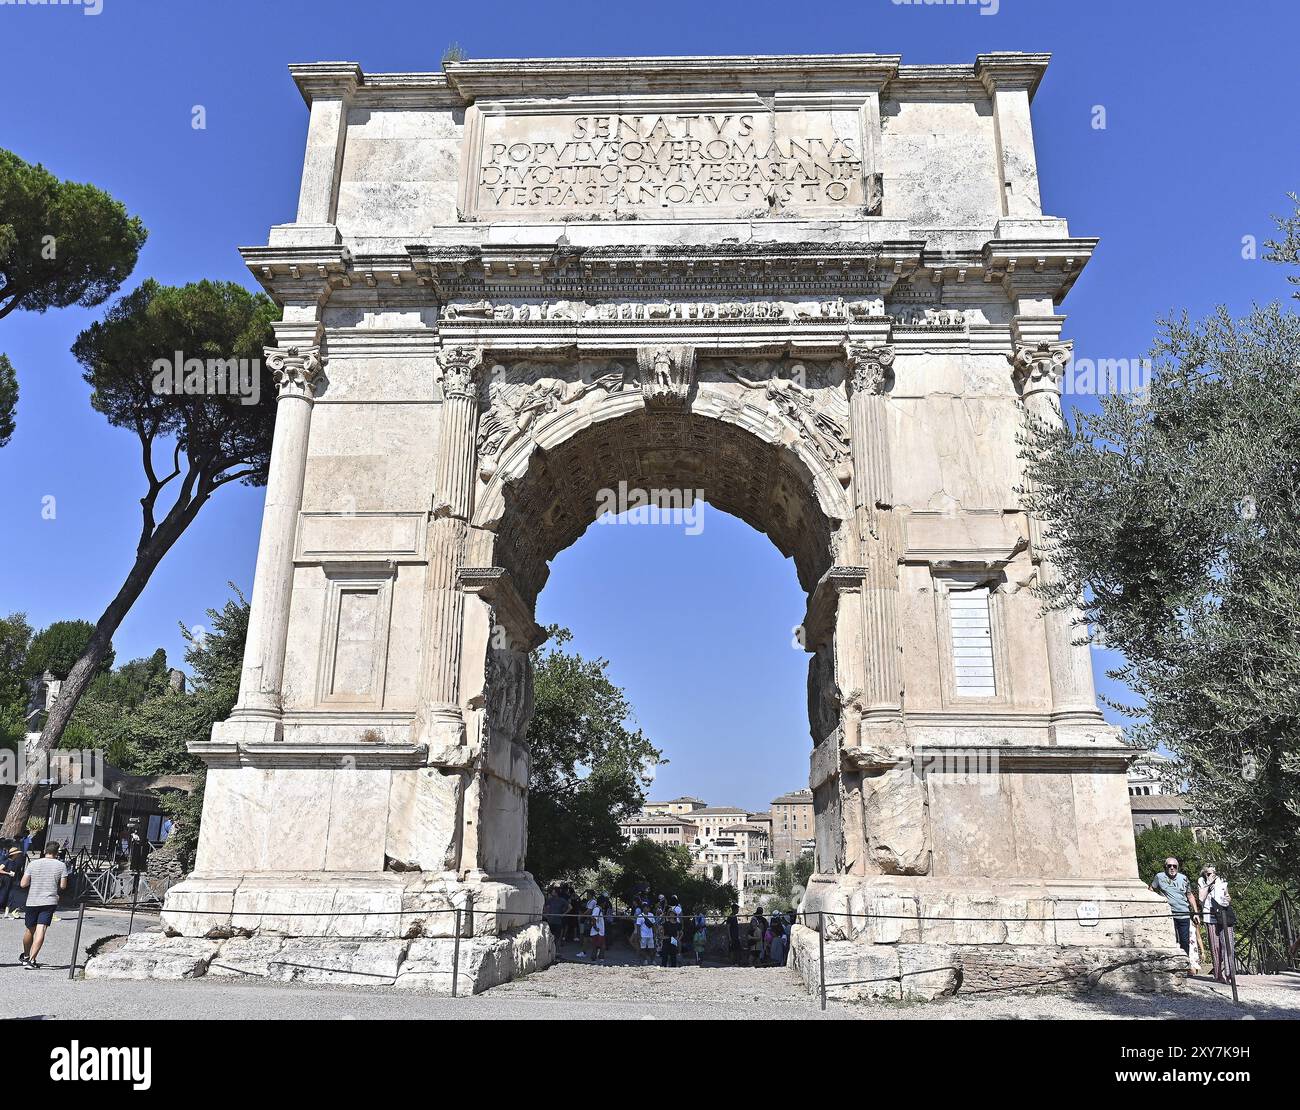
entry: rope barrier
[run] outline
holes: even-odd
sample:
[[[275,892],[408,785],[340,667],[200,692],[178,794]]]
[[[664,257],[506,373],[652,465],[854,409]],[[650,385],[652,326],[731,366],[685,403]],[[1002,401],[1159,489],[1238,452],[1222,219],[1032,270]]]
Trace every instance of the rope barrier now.
[[[326,909],[314,911],[284,911],[268,909],[234,910],[212,910],[164,907],[164,912],[175,914],[230,916],[299,917],[322,917],[425,916],[466,912],[446,908],[342,911]],[[915,922],[971,923],[976,922],[1021,924],[1056,923],[1073,920],[1069,917],[993,917],[931,916],[888,914],[863,914],[828,910],[794,914],[797,919],[815,917],[820,914],[831,920],[893,920]],[[475,906],[472,913],[544,921],[552,918],[590,920],[591,914],[561,914],[487,909]],[[1089,922],[1133,920],[1182,920],[1186,917],[1165,911],[1145,914],[1100,915],[1083,919]],[[635,921],[635,914],[606,914],[605,921]],[[728,918],[706,918],[706,924],[724,924]],[[752,919],[753,915],[739,914],[736,919],[742,923]],[[787,911],[775,911],[782,916],[787,916]]]

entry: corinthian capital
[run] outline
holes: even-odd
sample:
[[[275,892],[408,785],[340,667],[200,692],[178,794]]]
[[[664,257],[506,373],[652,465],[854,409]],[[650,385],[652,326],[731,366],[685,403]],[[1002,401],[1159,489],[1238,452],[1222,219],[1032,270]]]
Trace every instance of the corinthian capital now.
[[[286,348],[264,347],[264,358],[271,371],[280,397],[288,394],[313,395],[318,381],[321,377],[325,360],[320,355],[319,346],[303,347],[291,346]]]
[[[850,369],[849,383],[852,392],[874,395],[883,393],[886,384],[892,373],[891,369],[895,358],[894,348],[887,346],[870,347],[865,344],[847,343],[846,354]]]
[[[1045,390],[1059,395],[1064,369],[1072,357],[1073,342],[1069,341],[1018,344],[1013,352],[1007,356],[1013,367],[1013,377],[1023,399]]]
[[[484,356],[480,348],[468,346],[444,347],[437,356],[437,360],[446,398],[477,398]]]

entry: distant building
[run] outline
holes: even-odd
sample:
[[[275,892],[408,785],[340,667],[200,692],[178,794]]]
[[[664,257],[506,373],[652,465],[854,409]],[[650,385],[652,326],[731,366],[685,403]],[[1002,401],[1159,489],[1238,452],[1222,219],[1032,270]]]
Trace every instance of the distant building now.
[[[714,842],[720,845],[730,843],[741,849],[747,862],[751,864],[763,863],[771,860],[771,850],[770,839],[767,829],[760,823],[744,822],[724,827]]]
[[[698,834],[697,826],[687,819],[667,814],[651,816],[640,816],[620,821],[620,831],[626,840],[630,843],[640,839],[648,839],[656,843],[686,846],[693,845]]]
[[[687,796],[683,796],[670,801],[660,802],[646,802],[642,807],[642,816],[651,816],[665,814],[676,815],[689,814],[705,807],[707,803],[701,799]]]
[[[1128,777],[1128,790],[1131,815],[1135,834],[1153,827],[1164,826],[1190,828],[1198,840],[1206,830],[1193,827],[1188,811],[1189,807],[1186,796],[1171,789],[1163,777],[1173,761],[1153,750],[1139,756],[1130,767]]]
[[[750,860],[746,858],[747,847],[724,838],[715,843],[706,845],[698,849],[692,869],[702,875],[733,886],[737,892],[743,894],[746,890],[756,888],[770,888],[773,881],[773,871],[770,859]]]
[[[809,841],[815,841],[815,824],[812,790],[804,789],[781,795],[773,800],[770,811],[772,856],[775,861],[793,862],[803,854]]]
[[[694,811],[690,818],[698,827],[698,837],[701,845],[715,842],[721,835],[724,828],[748,822],[749,812],[743,808],[726,806],[706,806]]]

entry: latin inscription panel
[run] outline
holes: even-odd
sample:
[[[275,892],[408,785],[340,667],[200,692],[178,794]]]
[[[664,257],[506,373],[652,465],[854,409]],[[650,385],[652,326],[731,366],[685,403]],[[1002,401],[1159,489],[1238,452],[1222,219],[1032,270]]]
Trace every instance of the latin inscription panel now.
[[[617,218],[621,216],[688,218],[744,212],[818,209],[859,210],[867,203],[859,112],[851,110],[740,110],[661,113],[653,111],[589,112],[546,115],[483,114],[475,157],[467,168],[471,219]]]

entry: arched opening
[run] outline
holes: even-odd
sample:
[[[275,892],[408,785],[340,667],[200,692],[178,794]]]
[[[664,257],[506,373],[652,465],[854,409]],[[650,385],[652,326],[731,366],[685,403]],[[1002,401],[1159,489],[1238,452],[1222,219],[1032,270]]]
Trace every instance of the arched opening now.
[[[527,716],[531,709],[531,678],[527,652],[537,643],[536,606],[555,557],[575,543],[603,514],[648,508],[693,511],[701,501],[765,534],[781,554],[792,561],[799,586],[809,598],[835,562],[847,512],[846,469],[834,470],[835,456],[821,452],[768,405],[732,384],[739,375],[787,380],[807,373],[801,364],[747,367],[702,361],[693,395],[669,406],[646,404],[641,391],[609,387],[624,380],[618,367],[579,367],[581,382],[604,382],[583,405],[559,405],[515,444],[507,444],[484,471],[471,543],[481,564],[499,569],[511,584],[512,605],[490,598],[492,627],[509,635],[485,635],[485,679],[481,700],[488,749],[527,749]],[[488,871],[521,868],[526,803],[498,780],[485,781],[479,829],[481,856]],[[786,634],[813,656],[808,683],[809,733],[792,735],[788,742],[799,745],[803,779],[812,745],[833,731],[838,719],[832,638],[823,626],[820,643],[805,640],[801,612]],[[844,397],[842,369],[822,365],[817,372],[817,387]]]

